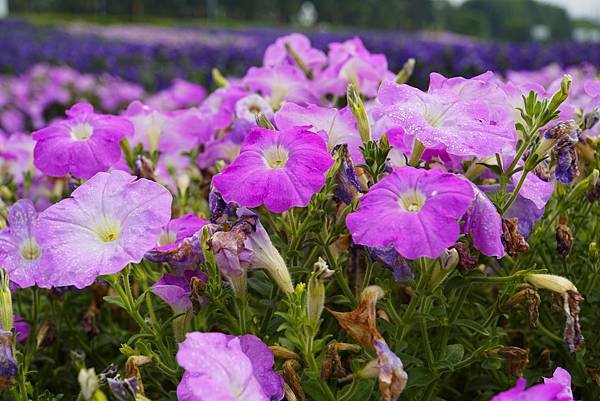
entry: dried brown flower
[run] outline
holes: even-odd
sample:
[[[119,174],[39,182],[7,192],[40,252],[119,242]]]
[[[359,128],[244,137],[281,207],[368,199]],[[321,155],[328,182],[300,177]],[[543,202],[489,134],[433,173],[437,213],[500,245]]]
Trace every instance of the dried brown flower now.
[[[529,246],[524,237],[519,233],[518,228],[518,218],[510,218],[508,219],[503,219],[502,228],[503,228],[502,241],[504,245],[506,251],[509,255],[513,257],[517,255],[528,251]]]

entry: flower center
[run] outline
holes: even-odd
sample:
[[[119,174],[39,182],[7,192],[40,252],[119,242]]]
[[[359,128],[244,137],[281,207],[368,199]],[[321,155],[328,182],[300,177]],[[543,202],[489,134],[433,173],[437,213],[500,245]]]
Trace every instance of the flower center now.
[[[422,114],[423,118],[434,128],[438,128],[441,126],[442,122],[447,110],[445,110],[441,107],[432,107],[431,105],[427,105],[424,110]]]
[[[93,228],[94,231],[103,242],[110,242],[114,241],[119,238],[121,227],[120,221],[111,217],[104,216],[98,220],[96,225]]]
[[[41,249],[34,238],[28,238],[20,244],[19,248],[19,252],[22,257],[27,260],[34,260],[40,257],[42,252]]]
[[[256,114],[262,111],[262,109],[260,105],[255,103],[249,105],[248,109],[251,113]]]
[[[86,123],[81,123],[71,127],[70,133],[73,140],[80,141],[84,141],[89,139],[93,134],[93,128],[90,124]]]
[[[281,168],[285,166],[288,160],[288,150],[280,146],[273,146],[268,148],[264,151],[263,156],[265,163],[269,168]]]
[[[409,212],[419,212],[424,205],[426,201],[426,197],[421,191],[417,190],[410,190],[401,194],[399,202],[400,206],[404,211]]]
[[[172,244],[176,242],[176,233],[172,231],[167,230],[163,230],[160,235],[158,242],[158,245],[161,246]]]

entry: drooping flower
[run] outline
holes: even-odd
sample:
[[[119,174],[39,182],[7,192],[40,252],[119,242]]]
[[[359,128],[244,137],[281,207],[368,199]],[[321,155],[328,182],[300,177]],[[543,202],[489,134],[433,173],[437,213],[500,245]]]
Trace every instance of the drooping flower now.
[[[183,216],[172,220],[162,229],[157,245],[158,245],[158,249],[163,250],[174,249],[186,238],[191,237],[205,225],[208,224],[208,221],[200,218],[194,214],[187,214]]]
[[[32,136],[36,143],[34,150],[34,165],[45,174],[54,177],[62,177],[69,173],[78,178],[87,179],[99,172],[106,171],[121,158],[120,140],[133,132],[133,127],[127,120],[121,117],[94,113],[92,105],[85,103],[78,103],[66,112],[68,119],[60,121],[40,130],[34,132]]]
[[[326,142],[329,151],[332,151],[337,145],[346,144],[355,163],[363,163],[364,159],[359,147],[363,145],[358,130],[355,118],[350,109],[346,108],[340,110],[333,108],[320,107],[313,104],[306,106],[300,106],[291,102],[286,102],[275,115],[275,121],[279,129],[284,130],[302,126],[311,126],[310,130],[319,134]]]
[[[129,263],[138,263],[147,251],[157,244],[162,228],[170,221],[172,196],[163,186],[145,179],[135,180],[137,178],[122,171],[117,170],[110,173],[99,173],[75,190],[71,198],[65,199],[50,207],[40,214],[37,235],[44,250],[48,253],[56,268],[49,271],[48,281],[53,286],[65,286],[72,285],[81,288],[91,284],[98,275],[117,273]]]
[[[491,401],[525,401],[529,400],[536,401],[574,401],[571,389],[571,382],[569,373],[560,367],[556,369],[552,378],[544,378],[544,383],[538,384],[526,389],[526,381],[523,377],[519,379],[515,387],[496,395]]]
[[[32,202],[27,199],[21,199],[14,204],[9,211],[8,220],[9,226],[0,232],[0,262],[10,275],[10,280],[22,288],[36,285],[44,287],[48,286],[47,281],[47,275],[53,266],[51,259],[44,248],[40,243],[40,236],[35,229],[39,226],[38,214]]]
[[[382,400],[387,401],[395,401],[406,387],[408,380],[408,376],[399,357],[391,351],[387,344],[382,339],[374,339],[377,356],[377,363],[379,370],[378,375],[380,391],[382,395]]]
[[[178,399],[186,401],[205,401],[209,400],[232,401],[279,401],[284,397],[283,379],[273,371],[274,358],[272,353],[266,345],[255,336],[247,335],[239,337],[231,336],[220,333],[206,333],[195,332],[187,334],[186,340],[181,343],[177,355],[177,362],[184,368],[185,372],[177,390]]]
[[[213,184],[227,202],[233,201],[243,206],[252,207],[263,205],[270,211],[280,213],[296,206],[303,207],[307,205],[313,195],[321,189],[325,181],[325,173],[334,162],[327,150],[325,143],[318,135],[302,128],[294,128],[282,131],[273,131],[266,129],[256,128],[251,131],[243,145],[240,154],[234,162],[213,178]]]
[[[182,275],[164,274],[151,288],[152,292],[162,299],[165,302],[171,306],[175,314],[184,313],[192,309],[194,305],[190,297],[192,294],[192,281],[197,280],[204,282],[208,282],[208,277],[206,273],[198,270],[186,270]],[[198,304],[206,301],[202,299],[194,299]]]
[[[248,269],[264,269],[285,294],[293,292],[293,286],[290,274],[286,264],[278,250],[274,246],[268,234],[258,219],[258,215],[245,208],[238,208],[237,213],[238,219],[231,224],[223,224],[213,233],[210,242],[217,264],[224,275],[231,277],[241,276]]]
[[[295,65],[297,63],[286,48],[289,47],[302,61],[305,66],[312,70],[317,70],[323,67],[327,62],[327,58],[323,52],[312,47],[309,39],[304,35],[297,33],[292,34],[280,37],[264,51],[263,64],[266,66],[273,66],[283,64]]]
[[[447,248],[454,244],[458,238],[460,230],[458,220],[464,215],[474,196],[473,191],[470,184],[452,174],[445,173],[438,169],[427,170],[410,167],[402,167],[397,169],[370,188],[369,192],[361,198],[359,210],[348,215],[346,222],[355,243],[372,247],[383,247],[394,246],[398,253],[409,260],[423,257],[436,258]]]
[[[12,332],[0,329],[0,388],[9,387],[14,381],[18,370],[18,366],[14,355],[12,342],[13,336]]]
[[[444,88],[429,92],[424,92],[407,85],[398,85],[389,81],[384,81],[379,89],[378,99],[382,106],[373,111],[377,119],[383,118],[388,120],[396,126],[404,128],[408,135],[413,135],[427,148],[434,148],[443,146],[449,154],[456,156],[473,156],[481,158],[498,153],[502,154],[503,150],[513,148],[516,141],[514,124],[507,124],[504,118],[497,121],[495,114],[490,112],[488,106],[484,101],[463,99],[452,90]]]

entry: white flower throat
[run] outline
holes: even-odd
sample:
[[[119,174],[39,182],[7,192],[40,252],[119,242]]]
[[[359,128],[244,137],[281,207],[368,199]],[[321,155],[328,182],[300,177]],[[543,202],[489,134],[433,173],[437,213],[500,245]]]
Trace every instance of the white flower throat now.
[[[400,195],[399,204],[402,209],[407,212],[419,212],[426,202],[426,198],[424,194],[420,191],[415,189],[416,190],[409,190],[404,192]]]
[[[103,216],[98,219],[96,223],[92,228],[102,242],[110,242],[114,241],[118,239],[120,235],[121,225],[120,221],[111,217]]]
[[[22,242],[19,246],[19,252],[22,257],[27,260],[35,260],[40,257],[42,252],[41,249],[34,238],[28,238]]]
[[[273,169],[277,168],[281,168],[285,166],[288,160],[288,154],[289,156],[288,150],[280,146],[275,145],[268,148],[263,152],[263,158],[265,163],[268,167]]]
[[[86,123],[82,123],[74,126],[70,128],[70,134],[72,139],[78,141],[85,141],[89,139],[93,134],[94,129],[90,124]]]

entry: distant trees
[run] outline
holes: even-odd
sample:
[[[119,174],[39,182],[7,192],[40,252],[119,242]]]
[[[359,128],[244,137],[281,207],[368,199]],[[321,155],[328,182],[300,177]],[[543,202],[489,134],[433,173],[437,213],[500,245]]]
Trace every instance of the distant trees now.
[[[469,0],[457,7],[452,5],[446,0],[312,0],[318,13],[318,22],[339,26],[343,25],[364,28],[396,29],[403,30],[440,29],[482,37],[520,41],[531,39],[531,28],[538,25],[548,26],[550,34],[549,39],[563,39],[571,37],[573,25],[564,9],[530,0]],[[29,12],[38,11],[86,14],[90,15],[131,17],[152,16],[201,18],[252,21],[269,24],[292,24],[304,0],[95,0],[9,0],[11,10]]]

